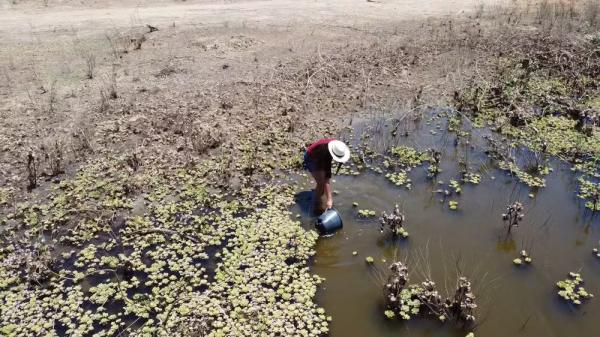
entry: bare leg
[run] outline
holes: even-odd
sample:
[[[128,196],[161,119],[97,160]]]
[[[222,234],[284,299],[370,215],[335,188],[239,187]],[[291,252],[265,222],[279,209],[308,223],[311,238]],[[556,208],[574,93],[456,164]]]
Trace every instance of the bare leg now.
[[[326,180],[324,171],[315,171],[311,173],[316,183],[314,199],[314,213],[318,215],[322,214],[327,208],[327,204],[328,198],[326,188]]]

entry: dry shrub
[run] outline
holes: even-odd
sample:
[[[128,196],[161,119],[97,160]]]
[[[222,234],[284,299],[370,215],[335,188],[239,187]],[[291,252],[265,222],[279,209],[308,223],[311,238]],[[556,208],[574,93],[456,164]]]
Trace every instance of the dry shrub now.
[[[110,106],[108,102],[109,99],[106,91],[102,89],[101,88],[99,92],[100,94],[100,100],[98,108],[98,111],[99,113],[103,113],[107,111]]]
[[[517,25],[522,24],[526,25],[530,24],[536,26],[545,33],[561,36],[564,36],[570,33],[588,29],[597,26],[600,20],[600,1],[596,0],[542,0],[538,2],[528,1],[526,3],[514,1],[509,4],[492,6],[484,9],[485,15],[480,15],[490,20],[490,22],[505,28],[509,27],[513,28]]]
[[[102,113],[108,110],[109,106],[109,100],[113,100],[118,98],[117,87],[117,80],[116,67],[117,66],[113,65],[111,73],[105,76],[102,85],[99,90],[100,94],[99,112]]]
[[[27,190],[31,190],[37,187],[37,179],[38,175],[37,173],[38,163],[36,158],[32,152],[29,152],[27,158],[27,163],[26,168],[28,185],[27,186]]]
[[[57,101],[57,88],[56,86],[57,80],[52,80],[51,84],[50,82],[50,87],[48,93],[47,105],[46,112],[50,113],[54,113]]]
[[[49,246],[38,242],[30,243],[23,242],[13,238],[8,239],[2,242],[11,248],[8,253],[0,262],[0,268],[3,270],[8,270],[13,272],[21,278],[33,284],[39,284],[47,280],[51,276],[55,261],[52,255]]]
[[[130,40],[134,47],[134,50],[140,50],[142,46],[142,45],[146,40],[146,38],[144,34],[139,34],[139,35],[135,37]]]
[[[114,99],[118,98],[117,89],[117,78],[116,67],[117,66],[113,65],[111,73],[110,73],[105,82],[105,89],[110,99]]]
[[[589,23],[591,27],[597,27],[600,23],[600,1],[598,0],[588,0],[584,2],[584,7],[583,11],[585,20]]]
[[[189,134],[189,140],[191,144],[192,149],[199,155],[205,154],[208,150],[216,148],[221,145],[223,139],[223,135],[221,130],[217,128],[203,125],[195,125]]]
[[[549,0],[544,0],[539,2],[538,7],[536,13],[536,19],[538,24],[543,24],[543,23],[551,20],[553,16],[553,6]]]
[[[94,130],[91,123],[90,123],[88,115],[82,112],[79,112],[73,116],[72,124],[70,130],[70,140],[71,150],[75,157],[77,157],[88,152],[94,152],[93,139],[94,134]]]
[[[64,141],[59,139],[55,139],[46,145],[42,145],[41,149],[46,165],[46,175],[53,177],[58,175],[64,173],[65,148]]]
[[[126,162],[127,166],[133,170],[135,172],[137,171],[142,164],[141,160],[137,152],[135,151],[126,156]]]
[[[93,79],[94,75],[94,72],[96,64],[96,59],[94,54],[90,51],[85,54],[86,68],[86,78],[91,79]]]

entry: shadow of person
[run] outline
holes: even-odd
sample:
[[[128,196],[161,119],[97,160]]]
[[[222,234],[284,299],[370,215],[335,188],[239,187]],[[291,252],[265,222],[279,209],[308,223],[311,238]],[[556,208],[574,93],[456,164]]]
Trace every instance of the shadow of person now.
[[[326,210],[327,200],[325,193],[316,191],[314,189],[310,191],[304,191],[300,192],[295,195],[295,202],[299,207],[302,213],[311,217],[318,217]]]
[[[314,216],[314,190],[309,191],[302,191],[295,194],[294,199],[296,203],[300,209],[302,215],[309,216]]]

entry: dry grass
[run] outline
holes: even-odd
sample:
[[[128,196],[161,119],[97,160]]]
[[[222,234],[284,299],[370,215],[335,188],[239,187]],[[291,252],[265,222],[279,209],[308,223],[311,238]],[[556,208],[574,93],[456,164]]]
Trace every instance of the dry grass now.
[[[585,20],[593,27],[598,27],[599,24],[600,26],[600,1],[596,0],[586,0],[585,2],[583,11]]]
[[[35,88],[49,75],[35,61],[40,58],[36,51],[29,67],[32,80],[24,87],[31,91],[30,98],[36,112],[54,111],[58,118],[64,108],[83,113],[83,122],[71,127],[72,138],[64,143],[76,153],[110,152],[115,143],[127,143],[133,139],[150,147],[179,151],[182,147],[195,156],[203,156],[212,149],[244,140],[260,141],[277,136],[301,148],[304,139],[338,132],[335,128],[317,127],[306,121],[321,119],[320,125],[335,125],[328,122],[341,116],[396,114],[403,111],[417,113],[425,105],[445,105],[456,89],[464,87],[474,78],[482,79],[492,68],[499,51],[509,51],[513,42],[533,31],[566,36],[580,28],[589,27],[597,21],[597,2],[587,1],[583,12],[584,3],[543,1],[534,4],[488,7],[481,4],[472,15],[478,20],[464,20],[458,17],[397,24],[370,31],[366,29],[339,29],[346,37],[334,43],[315,43],[308,47],[297,41],[290,44],[284,56],[268,54],[260,44],[252,44],[261,39],[256,32],[246,28],[247,46],[231,51],[233,44],[227,39],[213,43],[215,49],[193,49],[196,45],[180,37],[180,27],[160,27],[160,31],[150,35],[140,19],[131,27],[122,30],[112,29],[98,39],[75,45],[75,56],[81,59],[86,82],[78,86],[61,79],[48,87],[45,94],[38,94]],[[145,115],[147,124],[111,129],[111,144],[97,126],[104,121],[124,124],[129,115]],[[57,82],[61,84],[61,91],[75,92],[80,102],[58,95]],[[147,36],[148,40],[139,51],[136,43],[141,36]],[[240,33],[231,28],[223,29],[227,38]],[[190,126],[186,129],[169,120],[182,120]],[[195,122],[212,130],[190,128]],[[5,69],[3,77],[14,79]],[[192,37],[198,32],[185,32],[186,36]],[[199,59],[208,63],[198,67]],[[171,109],[179,111],[171,116]]]
[[[96,56],[90,51],[88,51],[84,56],[85,61],[86,65],[86,78],[89,79],[93,79],[94,77],[94,73],[96,65]]]

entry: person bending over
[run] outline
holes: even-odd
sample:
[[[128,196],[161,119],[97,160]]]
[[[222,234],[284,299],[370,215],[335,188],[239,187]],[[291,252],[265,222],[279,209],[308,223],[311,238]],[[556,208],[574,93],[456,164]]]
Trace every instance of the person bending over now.
[[[333,207],[332,188],[331,184],[332,170],[332,160],[340,164],[347,162],[350,157],[350,151],[348,146],[344,143],[338,140],[330,138],[325,138],[317,141],[310,145],[306,150],[304,157],[304,168],[310,172],[316,183],[315,194],[315,213],[319,214]]]

